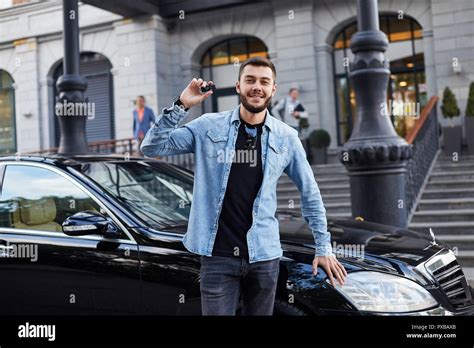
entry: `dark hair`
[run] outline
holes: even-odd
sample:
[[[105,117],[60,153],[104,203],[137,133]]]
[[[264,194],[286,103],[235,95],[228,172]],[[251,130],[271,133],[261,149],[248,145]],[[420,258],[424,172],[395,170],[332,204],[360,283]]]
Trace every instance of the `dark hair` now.
[[[292,88],[290,88],[289,93],[290,95],[293,90],[298,90],[299,92],[299,89],[294,87]]]
[[[273,63],[270,59],[263,57],[252,57],[243,62],[240,66],[239,71],[238,80],[240,81],[241,76],[244,69],[247,65],[258,66],[262,66],[271,68],[273,75],[274,81],[276,78],[276,69]]]
[[[139,95],[135,98],[137,99],[140,98],[144,100],[145,102],[145,97],[143,95]]]

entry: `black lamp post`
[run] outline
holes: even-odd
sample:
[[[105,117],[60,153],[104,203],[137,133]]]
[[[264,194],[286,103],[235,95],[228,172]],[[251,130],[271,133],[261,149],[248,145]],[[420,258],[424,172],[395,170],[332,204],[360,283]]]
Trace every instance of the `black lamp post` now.
[[[59,94],[56,105],[56,114],[59,118],[59,122],[61,131],[60,138],[60,143],[58,153],[63,154],[81,154],[89,152],[86,134],[87,108],[72,107],[72,105],[82,104],[86,101],[84,95],[87,86],[87,82],[79,73],[80,52],[79,45],[78,6],[77,0],[63,0],[63,22],[64,30],[63,34],[64,48],[64,74],[60,76],[57,82],[57,87]],[[62,108],[61,112],[58,112],[58,108]]]
[[[353,61],[350,65],[350,81],[354,89],[357,103],[356,121],[350,139],[344,145],[340,155],[340,160],[346,167],[349,173],[350,180],[352,212],[353,217],[361,217],[365,220],[403,227],[407,225],[407,214],[405,198],[405,184],[406,162],[411,156],[412,150],[410,145],[396,133],[384,106],[387,102],[387,86],[390,74],[389,63],[384,57],[384,53],[388,46],[388,41],[385,34],[379,30],[378,9],[377,0],[357,0],[358,32],[352,37],[350,47],[355,56]]]

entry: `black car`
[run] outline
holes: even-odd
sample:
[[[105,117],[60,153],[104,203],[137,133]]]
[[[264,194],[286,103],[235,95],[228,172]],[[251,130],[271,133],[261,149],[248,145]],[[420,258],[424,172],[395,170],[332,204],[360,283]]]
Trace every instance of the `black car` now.
[[[0,160],[0,275],[2,286],[0,298],[0,314],[144,314],[163,315],[200,314],[199,257],[187,251],[180,241],[186,230],[193,189],[193,173],[176,166],[149,159],[99,155],[93,156],[5,157]],[[311,271],[314,249],[313,238],[304,219],[295,211],[278,211],[283,251],[275,310],[276,315],[469,315],[474,312],[472,292],[452,251],[428,237],[408,230],[363,221],[341,220],[328,222],[334,249],[348,273],[346,285],[333,287],[322,269],[314,277]]]

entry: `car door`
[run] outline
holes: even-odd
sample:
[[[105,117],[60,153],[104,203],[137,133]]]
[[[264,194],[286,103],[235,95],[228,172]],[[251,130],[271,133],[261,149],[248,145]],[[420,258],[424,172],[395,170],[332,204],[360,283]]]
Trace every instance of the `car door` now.
[[[201,315],[201,307],[199,281],[200,257],[187,251],[182,244],[182,233],[154,231],[154,242],[147,245],[140,244],[140,252],[142,283],[143,314],[173,315]]]
[[[127,225],[139,242],[142,304],[143,314],[161,315],[200,314],[199,283],[198,275],[200,266],[199,258],[185,249],[182,243],[182,238],[186,228],[192,197],[193,181],[186,175],[161,163],[153,161],[97,161],[89,164],[80,170],[123,205],[122,206],[133,214],[138,220]],[[166,221],[169,231],[160,231],[151,227],[160,221]]]
[[[0,279],[2,279],[2,290],[0,294],[0,314],[133,314],[138,312],[140,307],[140,283],[138,247],[135,241],[117,218],[113,216],[104,204],[81,184],[64,172],[52,166],[26,162],[12,163],[0,165],[1,190],[0,195]],[[111,217],[116,225],[123,233],[119,239],[106,239],[98,235],[74,237],[68,236],[62,232],[61,224],[68,217],[83,210],[96,210]]]

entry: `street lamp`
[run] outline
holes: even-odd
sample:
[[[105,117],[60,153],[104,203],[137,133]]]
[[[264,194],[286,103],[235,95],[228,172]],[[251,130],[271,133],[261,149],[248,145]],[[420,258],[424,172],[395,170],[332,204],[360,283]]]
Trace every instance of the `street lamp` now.
[[[63,24],[64,30],[63,34],[64,50],[64,74],[60,76],[56,84],[59,94],[55,109],[57,117],[59,117],[60,130],[60,143],[58,153],[63,154],[81,154],[89,152],[86,135],[87,107],[74,107],[80,104],[84,105],[85,101],[84,93],[87,87],[87,81],[79,73],[80,52],[79,45],[78,6],[77,0],[63,0]],[[60,114],[58,108],[63,108]]]
[[[350,138],[344,145],[340,154],[340,160],[346,166],[350,179],[352,214],[354,218],[361,217],[365,220],[403,227],[407,226],[407,214],[405,196],[405,187],[406,161],[411,157],[412,149],[405,140],[397,135],[384,106],[387,102],[387,87],[390,74],[389,63],[384,57],[384,53],[388,46],[387,36],[379,30],[378,7],[376,0],[357,0],[357,9],[358,32],[352,36],[350,48],[354,54],[354,59],[350,66],[349,78],[355,92],[357,108],[355,125]]]

